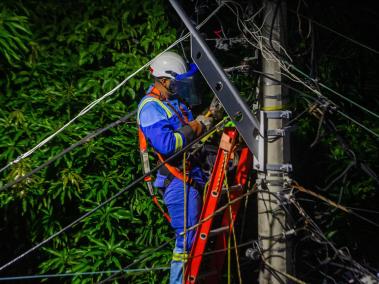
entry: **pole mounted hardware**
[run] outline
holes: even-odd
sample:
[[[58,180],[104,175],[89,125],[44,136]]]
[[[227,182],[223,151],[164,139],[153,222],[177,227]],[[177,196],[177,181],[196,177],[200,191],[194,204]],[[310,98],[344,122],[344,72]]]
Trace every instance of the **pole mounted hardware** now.
[[[259,145],[258,140],[260,129],[259,123],[255,116],[251,112],[249,108],[227,76],[223,69],[220,65],[205,41],[194,26],[177,0],[170,0],[170,3],[173,7],[189,31],[191,40],[191,56],[205,79],[215,95],[219,100],[227,113],[231,118],[235,124],[236,128],[259,164],[258,150]]]

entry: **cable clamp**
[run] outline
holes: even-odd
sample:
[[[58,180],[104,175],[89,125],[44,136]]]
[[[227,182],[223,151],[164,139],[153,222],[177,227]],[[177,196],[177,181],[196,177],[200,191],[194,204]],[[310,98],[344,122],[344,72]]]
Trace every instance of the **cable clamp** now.
[[[275,137],[279,136],[283,137],[287,135],[289,132],[294,130],[296,128],[293,126],[287,126],[282,128],[276,129],[268,129],[266,133],[268,137],[269,136],[275,136]]]
[[[290,230],[283,232],[283,238],[285,238],[289,236],[294,235],[296,234],[296,230],[294,229],[290,229]]]
[[[287,110],[283,110],[285,111],[263,111],[266,117],[266,118],[271,119],[290,119],[292,115],[292,112]]]
[[[267,185],[272,186],[279,186],[283,187],[284,182],[281,178],[280,180],[269,180],[267,181]]]
[[[292,190],[292,186],[291,186],[293,181],[290,177],[289,175],[285,174],[283,175],[284,183],[284,187],[289,190]]]
[[[245,255],[246,257],[256,261],[260,259],[260,253],[259,249],[255,248],[249,248],[245,251]]]
[[[257,178],[255,182],[258,186],[261,186],[263,183],[264,185],[264,183],[263,179]]]
[[[293,170],[292,164],[266,164],[266,169],[270,171],[276,171],[287,172],[292,172]]]

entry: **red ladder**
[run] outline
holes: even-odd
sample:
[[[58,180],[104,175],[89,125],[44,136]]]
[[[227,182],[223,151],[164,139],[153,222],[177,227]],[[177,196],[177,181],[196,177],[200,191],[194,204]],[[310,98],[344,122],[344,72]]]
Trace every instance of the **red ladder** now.
[[[200,220],[205,220],[198,228],[196,234],[194,243],[186,266],[185,275],[185,280],[186,284],[195,283],[199,281],[199,274],[203,258],[203,254],[211,234],[217,234],[214,250],[219,251],[217,254],[213,254],[209,262],[212,272],[207,274],[202,278],[202,282],[207,283],[217,283],[223,267],[227,245],[227,237],[230,233],[238,212],[240,205],[239,201],[231,205],[232,217],[231,219],[229,209],[224,210],[220,228],[211,230],[214,217],[213,215],[217,208],[223,188],[225,176],[225,170],[230,160],[234,158],[234,152],[238,135],[236,128],[229,127],[224,129],[214,166],[209,183],[206,197],[204,202]],[[252,157],[247,147],[244,147],[239,154],[239,160],[234,181],[234,185],[230,187],[229,197],[231,201],[237,198],[243,194],[243,188],[247,181],[249,173],[252,167]]]

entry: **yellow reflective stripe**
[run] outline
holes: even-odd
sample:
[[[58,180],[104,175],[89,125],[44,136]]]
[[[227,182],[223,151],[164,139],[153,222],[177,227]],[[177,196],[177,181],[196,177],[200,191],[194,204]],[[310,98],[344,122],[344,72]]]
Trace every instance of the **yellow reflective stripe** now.
[[[183,141],[182,137],[180,133],[174,133],[175,139],[175,151],[177,151],[181,149],[182,149],[183,145]]]
[[[276,106],[270,106],[262,107],[261,109],[265,111],[276,111],[284,109],[282,108],[287,108],[287,105],[280,105]]]
[[[166,105],[165,105],[158,99],[151,97],[149,98],[145,98],[147,99],[143,100],[138,109],[137,120],[137,121],[139,125],[139,120],[140,112],[145,105],[150,102],[155,102],[159,104],[162,109],[166,112],[168,118],[171,118],[173,115],[169,109],[168,109]]]
[[[172,260],[175,261],[179,261],[186,262],[188,259],[188,254],[186,253],[178,253],[174,252],[173,255]]]

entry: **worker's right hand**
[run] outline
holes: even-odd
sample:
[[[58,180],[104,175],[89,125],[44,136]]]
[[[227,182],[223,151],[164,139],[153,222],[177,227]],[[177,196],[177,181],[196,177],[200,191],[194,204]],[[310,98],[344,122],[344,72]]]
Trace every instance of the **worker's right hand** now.
[[[208,131],[212,126],[214,121],[212,117],[207,116],[203,115],[200,115],[196,117],[196,121],[199,121],[203,126],[204,124],[205,129]]]
[[[202,123],[196,120],[195,120],[188,122],[188,124],[191,128],[195,134],[197,138],[198,137],[202,134],[202,131],[203,133],[205,127],[204,126]]]

